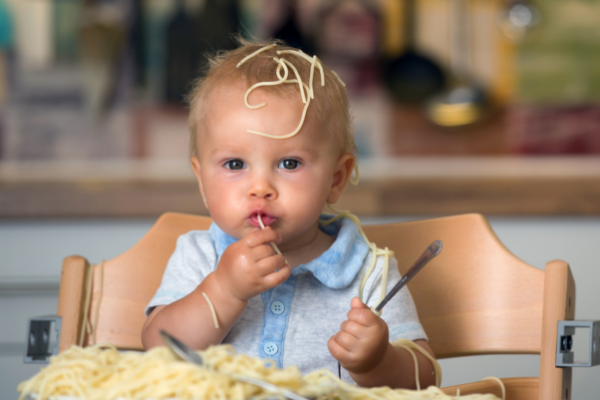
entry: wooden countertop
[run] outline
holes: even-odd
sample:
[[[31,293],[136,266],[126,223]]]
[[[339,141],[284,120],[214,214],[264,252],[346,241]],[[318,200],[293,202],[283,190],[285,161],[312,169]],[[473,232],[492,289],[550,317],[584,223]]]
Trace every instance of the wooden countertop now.
[[[339,208],[349,209],[360,215],[442,215],[475,212],[491,215],[600,215],[600,157],[404,157],[393,159],[365,160],[360,162],[361,182],[357,187],[349,186],[338,204]],[[0,218],[139,217],[155,217],[167,211],[206,214],[191,168],[186,161],[27,162],[0,162]]]

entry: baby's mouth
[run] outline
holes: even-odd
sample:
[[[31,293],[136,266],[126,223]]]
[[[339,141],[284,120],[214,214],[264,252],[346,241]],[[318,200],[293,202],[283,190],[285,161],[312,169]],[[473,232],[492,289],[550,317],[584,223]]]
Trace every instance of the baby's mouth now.
[[[260,229],[261,227],[258,217],[260,214],[260,218],[264,226],[268,226],[276,221],[276,218],[263,213],[255,213],[249,216],[248,220],[252,226],[253,226]]]

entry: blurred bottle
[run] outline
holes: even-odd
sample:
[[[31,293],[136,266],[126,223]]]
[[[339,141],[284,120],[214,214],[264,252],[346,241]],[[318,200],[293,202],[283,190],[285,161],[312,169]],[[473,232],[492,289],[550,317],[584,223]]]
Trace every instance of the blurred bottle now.
[[[314,46],[311,39],[304,34],[300,28],[298,21],[297,7],[294,0],[288,0],[286,3],[286,17],[280,27],[273,32],[271,36],[274,38],[280,39],[290,46],[301,49],[304,52],[310,55],[314,54]]]
[[[17,29],[16,36],[17,56],[19,60],[19,65],[29,69],[44,69],[51,65],[54,57],[53,34],[53,0],[20,0],[13,3],[16,8],[17,19],[16,24]]]
[[[195,70],[199,67],[199,50],[196,45],[197,41],[195,35],[195,25],[194,21],[188,13],[186,9],[184,0],[177,0],[177,8],[174,14],[167,24],[166,33],[167,37],[166,44],[167,65],[166,66],[165,92],[164,99],[170,103],[183,103],[186,92],[188,83],[193,79]]]
[[[134,81],[136,87],[144,87],[147,82],[147,75],[146,62],[147,56],[145,44],[145,30],[146,22],[144,14],[143,0],[133,0],[132,7],[132,19],[130,31],[130,41],[133,53],[134,71],[135,76]]]
[[[196,22],[196,36],[198,39],[198,47],[201,53],[199,69],[195,73],[195,77],[203,73],[207,63],[207,55],[211,55],[220,50],[229,50],[237,47],[234,38],[240,31],[240,16],[241,12],[237,0],[220,0],[218,1],[206,1],[203,7],[198,9],[195,20]]]
[[[12,46],[13,38],[13,21],[11,13],[7,5],[4,0],[0,0],[0,159],[2,159],[4,152],[4,122],[5,118],[4,111],[4,104],[6,100],[6,95],[8,87],[8,54]]]
[[[8,54],[12,46],[13,38],[13,20],[12,15],[8,6],[4,0],[0,0],[0,108],[3,106],[6,100],[6,93],[8,89]],[[0,155],[1,153],[1,143],[2,137],[0,125]]]
[[[187,1],[178,0],[177,9],[167,24],[166,33],[167,38],[166,43],[167,62],[165,74],[165,102],[182,104],[189,90],[191,82],[202,74],[207,60],[206,56],[220,50],[225,50],[235,48],[234,36],[239,30],[239,10],[237,1],[233,0],[205,1],[201,7],[190,8]]]
[[[123,20],[122,10],[115,4],[100,2],[96,0],[84,0],[80,29],[80,55],[84,76],[86,97],[88,110],[93,116],[98,117],[102,116],[106,110],[115,89],[117,65],[120,59],[125,41],[125,28]]]
[[[144,66],[144,74],[147,78],[145,85],[149,98],[155,101],[163,101],[165,90],[165,72],[167,63],[166,56],[166,28],[168,23],[176,10],[176,4],[174,1],[154,0],[142,0],[142,4],[143,24],[142,28],[143,32],[144,58],[143,62]]]
[[[240,32],[240,16],[241,12],[237,0],[221,0],[217,1],[205,1],[204,6],[198,9],[195,20],[196,24],[196,34],[203,54],[207,52],[213,53],[219,50],[227,50],[236,47],[234,36]],[[205,65],[206,57],[202,57],[202,65]]]
[[[72,63],[76,61],[78,57],[78,30],[81,12],[81,0],[54,0],[54,8],[53,12],[54,18],[54,45],[55,61],[63,63]]]

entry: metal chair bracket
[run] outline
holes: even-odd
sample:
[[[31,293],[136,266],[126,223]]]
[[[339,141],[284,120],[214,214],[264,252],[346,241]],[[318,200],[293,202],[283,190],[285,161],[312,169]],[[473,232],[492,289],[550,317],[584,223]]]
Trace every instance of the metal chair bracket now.
[[[58,354],[62,318],[57,316],[48,316],[44,317],[29,318],[26,341],[27,343],[23,361],[25,363],[49,363],[50,356]]]
[[[556,357],[556,367],[566,368],[567,367],[590,367],[600,365],[600,320],[592,321],[562,321],[558,321]],[[575,334],[575,328],[589,328],[589,335],[587,339],[589,343],[589,353],[586,361],[583,362],[574,360],[573,343],[573,337]],[[587,340],[583,338],[581,340]]]

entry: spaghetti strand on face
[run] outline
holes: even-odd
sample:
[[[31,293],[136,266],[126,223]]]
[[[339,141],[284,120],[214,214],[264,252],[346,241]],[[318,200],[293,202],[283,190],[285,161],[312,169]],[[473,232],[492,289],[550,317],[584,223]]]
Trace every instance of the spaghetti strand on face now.
[[[274,250],[278,255],[282,255],[281,251],[279,249],[274,242],[271,242],[269,243]],[[257,219],[262,230],[263,229],[264,231],[265,227],[265,226],[260,215],[261,214],[257,214]]]

